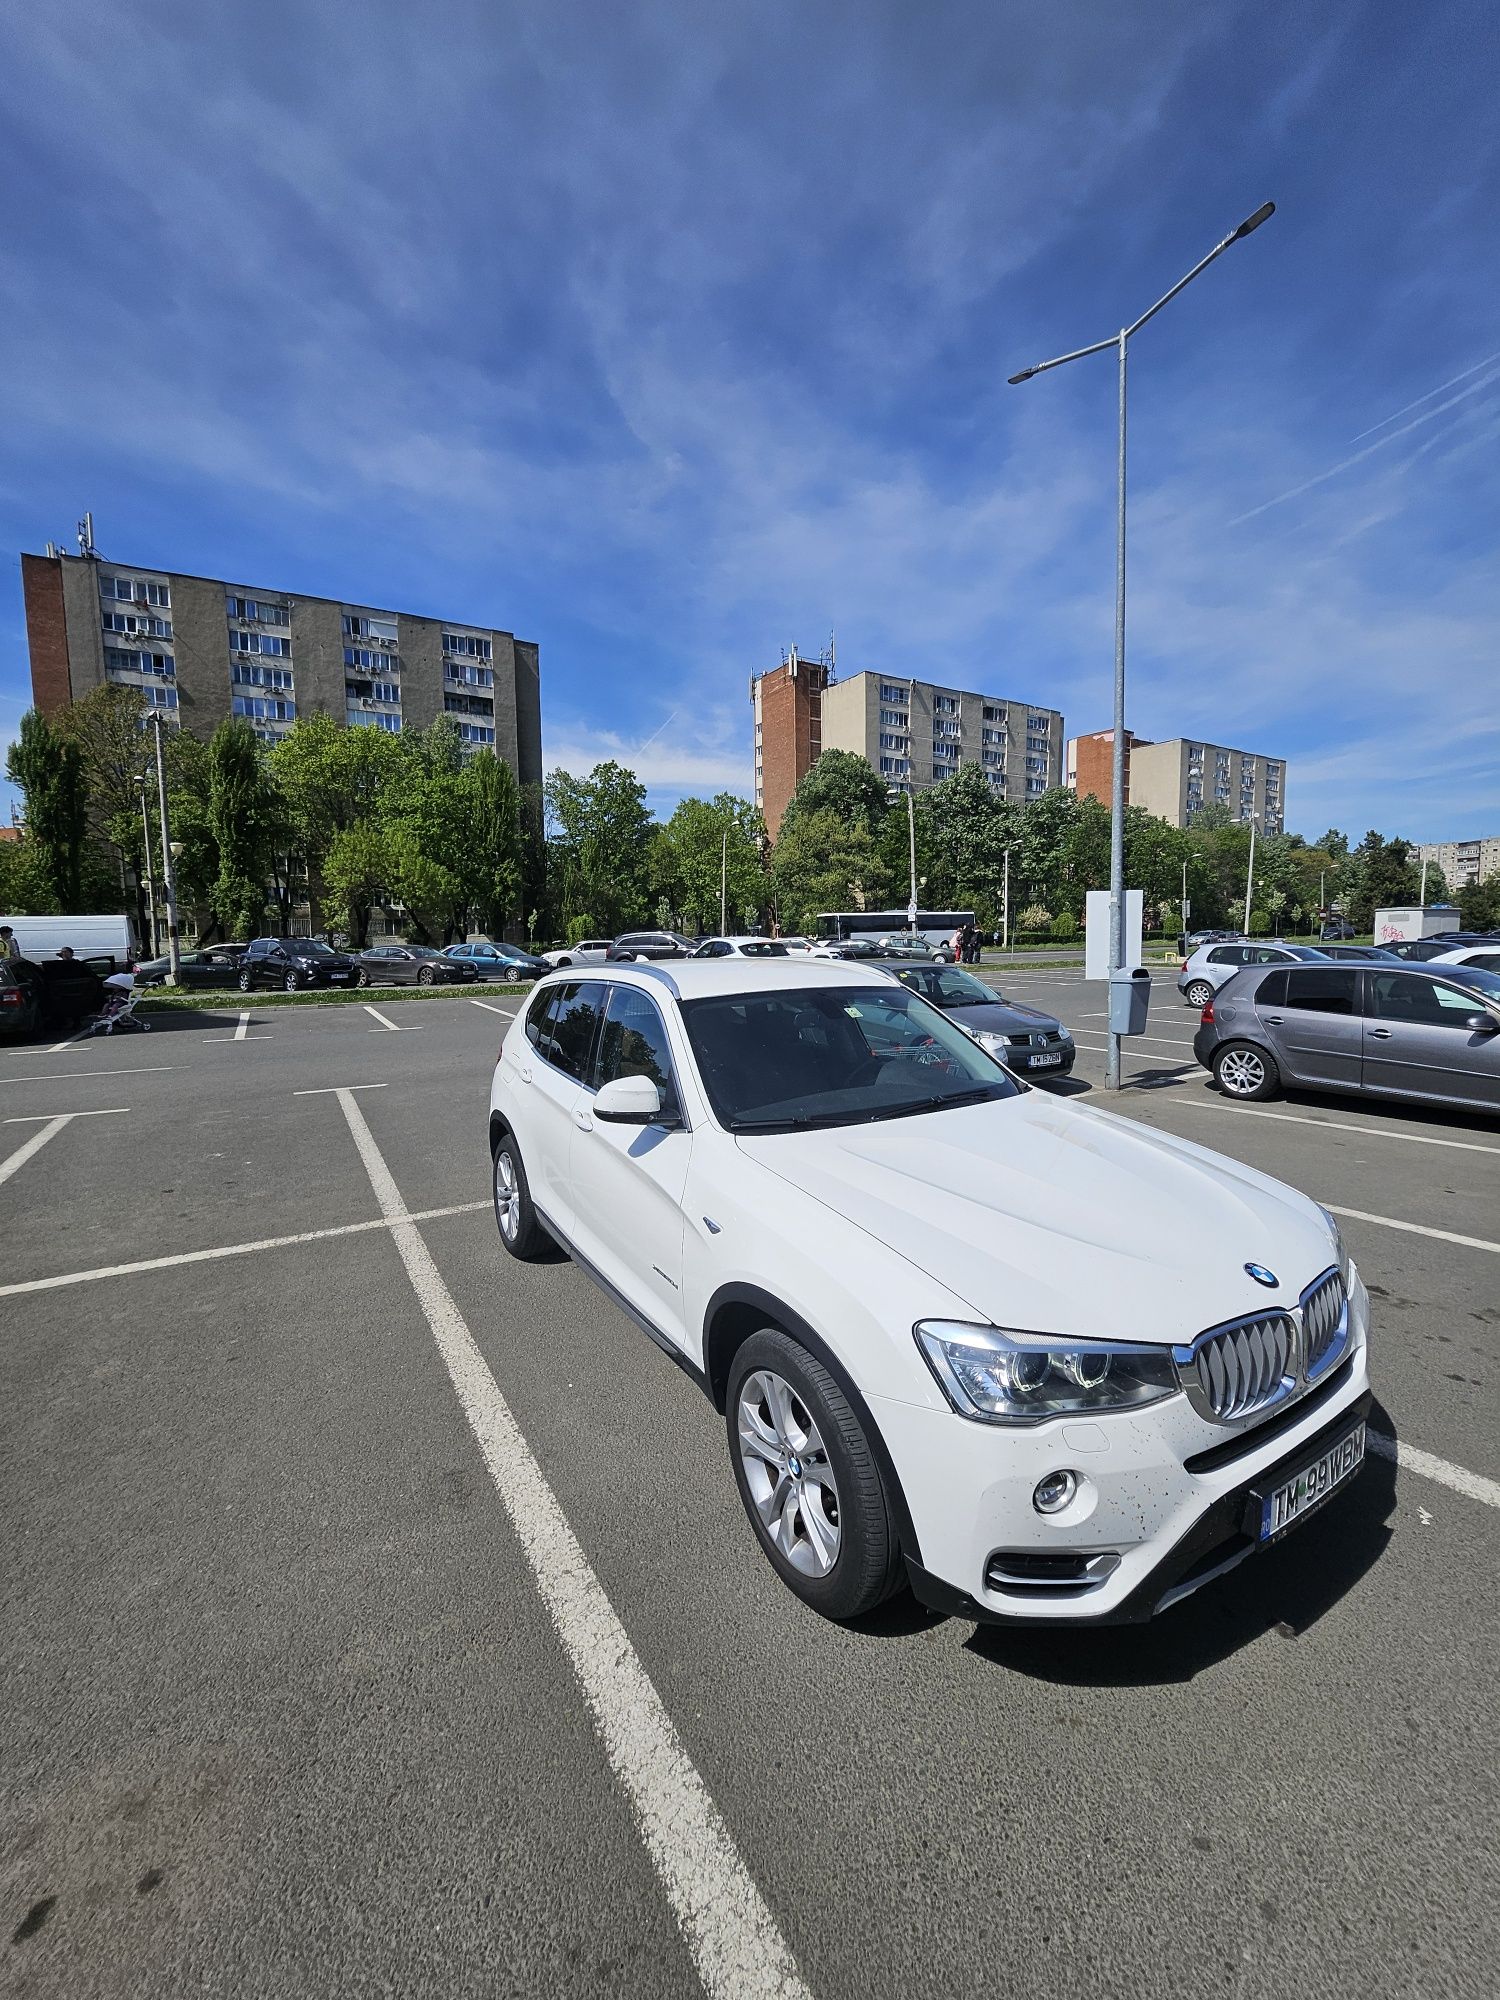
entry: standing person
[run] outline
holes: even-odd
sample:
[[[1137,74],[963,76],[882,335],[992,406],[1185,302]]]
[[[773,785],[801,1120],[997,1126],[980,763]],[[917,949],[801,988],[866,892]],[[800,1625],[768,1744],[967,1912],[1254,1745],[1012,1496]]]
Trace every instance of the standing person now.
[[[0,925],[0,961],[12,961],[19,958],[20,954],[14,938],[12,927],[8,925]]]

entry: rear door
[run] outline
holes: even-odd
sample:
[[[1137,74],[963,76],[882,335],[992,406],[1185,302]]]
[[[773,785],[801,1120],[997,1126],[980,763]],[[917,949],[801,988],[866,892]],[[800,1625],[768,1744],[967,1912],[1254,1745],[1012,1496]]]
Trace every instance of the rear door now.
[[[520,1077],[525,1090],[526,1131],[521,1135],[523,1158],[534,1202],[571,1238],[576,1226],[568,1159],[576,1123],[594,1092],[593,1063],[607,990],[602,981],[572,981],[552,991],[545,1008],[527,1017],[526,1036],[530,1047],[522,1053]]]
[[[1257,1011],[1266,1028],[1281,1071],[1288,1080],[1319,1088],[1358,1089],[1361,1083],[1364,1049],[1364,1023],[1360,1013],[1359,968],[1335,963],[1326,965],[1296,964],[1287,967],[1284,1002],[1278,1006],[1258,1002]],[[1278,976],[1274,985],[1279,994],[1281,982]]]
[[[1424,971],[1371,969],[1366,973],[1368,998],[1364,1030],[1364,1087],[1404,1096],[1432,1097],[1463,1108],[1500,1110],[1500,1033],[1477,1034],[1466,1025],[1470,1018],[1487,1012],[1477,994]]]
[[[1203,965],[1196,970],[1216,989],[1224,984],[1247,963],[1252,961],[1251,948],[1240,944],[1217,945],[1209,951]]]

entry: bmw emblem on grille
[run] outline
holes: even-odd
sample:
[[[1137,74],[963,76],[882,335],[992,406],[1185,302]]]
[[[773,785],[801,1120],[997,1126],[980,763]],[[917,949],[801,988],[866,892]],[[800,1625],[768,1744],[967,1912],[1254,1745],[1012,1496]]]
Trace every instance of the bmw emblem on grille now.
[[[1267,1288],[1274,1289],[1279,1286],[1279,1280],[1274,1272],[1257,1263],[1246,1263],[1243,1268],[1254,1281]]]

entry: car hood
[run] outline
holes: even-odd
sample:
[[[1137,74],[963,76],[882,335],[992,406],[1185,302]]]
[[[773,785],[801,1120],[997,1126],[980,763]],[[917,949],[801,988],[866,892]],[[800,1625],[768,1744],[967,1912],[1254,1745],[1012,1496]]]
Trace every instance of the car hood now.
[[[1245,1166],[1134,1121],[1029,1090],[1011,1100],[825,1131],[737,1137],[742,1152],[770,1173],[843,1216],[970,1305],[978,1320],[1029,1331],[1171,1343],[1228,1319],[1288,1303],[1334,1259],[1327,1224],[1309,1198]],[[1268,1267],[1281,1281],[1273,1292],[1249,1278],[1248,1262]]]
[[[993,1003],[977,1003],[944,1010],[952,1020],[972,1033],[987,1032],[1007,1035],[1047,1031],[1054,1032],[1061,1028],[1057,1018],[1033,1007],[996,998]]]

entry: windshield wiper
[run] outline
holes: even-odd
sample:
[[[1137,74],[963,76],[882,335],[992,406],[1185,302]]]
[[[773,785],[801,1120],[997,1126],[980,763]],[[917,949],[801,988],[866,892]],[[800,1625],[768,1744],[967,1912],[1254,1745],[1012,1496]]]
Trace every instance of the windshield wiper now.
[[[868,1123],[903,1117],[990,1100],[996,1093],[996,1086],[985,1084],[963,1092],[939,1094],[890,1107],[884,1107],[868,1114]]]

